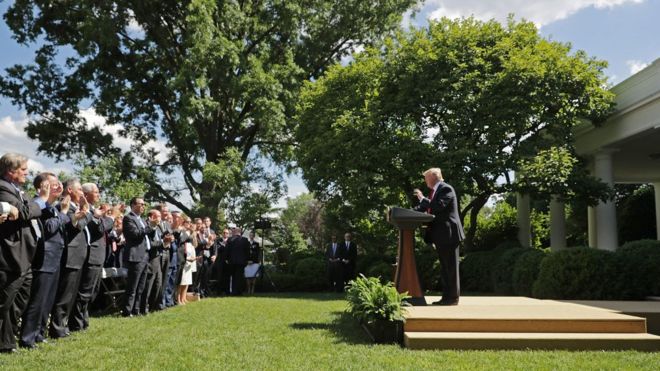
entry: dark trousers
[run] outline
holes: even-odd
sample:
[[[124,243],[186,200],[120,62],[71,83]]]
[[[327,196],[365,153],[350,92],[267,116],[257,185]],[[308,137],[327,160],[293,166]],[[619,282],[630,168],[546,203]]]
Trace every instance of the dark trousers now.
[[[228,264],[231,272],[231,295],[242,295],[244,289],[245,283],[245,276],[244,271],[247,264]]]
[[[354,262],[345,263],[341,262],[342,266],[341,271],[342,271],[343,281],[342,288],[346,286],[351,280],[355,279],[355,271],[356,267]]]
[[[224,262],[220,262],[218,276],[219,274],[218,288],[218,292],[228,295],[230,294],[230,284],[232,273],[230,264]]]
[[[198,265],[198,280],[197,285],[198,291],[201,296],[208,296],[209,292],[209,281],[210,277],[211,267],[210,261],[207,261],[206,258],[202,258],[202,263]]]
[[[161,256],[157,256],[150,260],[147,268],[146,285],[141,300],[141,305],[140,305],[142,313],[147,313],[150,311],[158,310],[161,302],[162,302],[162,281]]]
[[[168,307],[174,305],[176,296],[175,294],[177,286],[177,280],[178,268],[177,264],[170,264],[167,271],[165,282],[165,286],[163,298],[163,305]]]
[[[16,315],[17,307],[15,302],[19,293],[29,292],[29,286],[31,282],[31,271],[23,273],[17,272],[0,270],[0,349],[12,349],[16,347],[15,337],[16,333],[16,324],[17,326]]]
[[[23,345],[32,345],[36,342],[42,341],[46,336],[46,328],[49,314],[54,303],[58,285],[60,272],[59,266],[55,272],[48,272],[34,271],[30,299],[26,310],[23,316],[20,340]]]
[[[332,291],[338,292],[342,292],[344,288],[343,276],[342,267],[342,262],[328,262],[328,271],[330,286]]]
[[[21,319],[28,305],[30,297],[33,278],[33,273],[31,269],[29,271],[23,274],[23,281],[21,286],[19,290],[16,294],[12,307],[11,316],[11,320],[15,337],[18,337],[20,333],[19,323],[19,319]]]
[[[89,326],[89,317],[88,308],[90,303],[93,299],[95,291],[100,279],[102,267],[101,265],[91,265],[86,262],[81,271],[81,276],[76,299],[69,318],[69,329],[72,331],[77,331],[85,329]]]
[[[126,266],[128,271],[127,283],[127,287],[124,298],[124,306],[122,312],[123,315],[135,314],[133,315],[140,314],[140,306],[143,293],[146,285],[147,269],[148,262],[145,257],[145,260],[138,262],[128,262]]]
[[[459,251],[458,246],[448,247],[444,246],[440,247],[436,246],[436,250],[439,256],[441,267],[441,276],[443,284],[443,290],[442,300],[453,301],[459,299],[460,295],[459,266]]]
[[[67,336],[69,332],[68,321],[70,315],[78,293],[82,269],[67,268],[63,268],[60,273],[60,277],[53,307],[51,313],[51,321],[49,331],[51,337],[55,338]]]
[[[161,258],[160,264],[161,276],[161,282],[160,289],[155,299],[155,303],[154,308],[160,309],[164,309],[166,306],[164,298],[165,298],[165,289],[167,285],[168,276],[170,264],[170,259],[168,253],[170,252],[165,251]]]

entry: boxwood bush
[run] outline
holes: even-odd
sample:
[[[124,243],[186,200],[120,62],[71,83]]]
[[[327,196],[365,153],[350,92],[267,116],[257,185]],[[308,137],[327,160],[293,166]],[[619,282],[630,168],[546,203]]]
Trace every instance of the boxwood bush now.
[[[532,291],[534,283],[537,279],[539,274],[541,262],[547,255],[547,251],[536,249],[527,249],[526,251],[519,255],[514,265],[512,272],[512,286],[514,295],[527,296],[532,296]]]
[[[640,240],[625,244],[615,252],[615,255],[619,270],[618,289],[618,299],[643,300],[646,296],[653,295],[660,295],[660,241],[654,240]]]

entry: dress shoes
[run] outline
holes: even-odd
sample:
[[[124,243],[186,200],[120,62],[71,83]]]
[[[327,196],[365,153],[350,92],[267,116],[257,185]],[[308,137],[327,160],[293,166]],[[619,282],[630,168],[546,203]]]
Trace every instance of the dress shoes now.
[[[432,305],[445,306],[453,306],[458,305],[459,301],[457,300],[442,300],[434,302],[433,301]]]
[[[0,349],[0,353],[6,354],[10,354],[17,353],[17,349],[13,348],[8,348],[4,349]]]
[[[19,347],[21,348],[30,350],[38,348],[37,347],[37,345],[33,343],[34,344],[30,344],[19,342]]]

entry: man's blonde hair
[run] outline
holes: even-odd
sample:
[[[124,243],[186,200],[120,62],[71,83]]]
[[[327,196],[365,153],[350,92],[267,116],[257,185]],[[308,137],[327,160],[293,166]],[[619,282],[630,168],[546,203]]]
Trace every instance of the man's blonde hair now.
[[[423,176],[427,176],[427,174],[431,174],[435,175],[436,178],[441,181],[444,181],[441,170],[440,168],[431,168],[423,172]]]

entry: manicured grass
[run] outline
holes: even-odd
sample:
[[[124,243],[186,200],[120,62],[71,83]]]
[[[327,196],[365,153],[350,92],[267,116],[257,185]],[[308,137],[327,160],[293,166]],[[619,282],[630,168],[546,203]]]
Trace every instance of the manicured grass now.
[[[342,297],[332,294],[274,294],[269,296],[207,299],[145,317],[129,318],[111,317],[93,318],[90,329],[66,339],[51,342],[34,351],[21,350],[17,355],[0,355],[0,369],[7,370],[21,369],[40,370],[47,369],[151,369],[156,370],[237,369],[300,369],[307,370],[330,369],[376,370],[389,369],[457,369],[461,370],[490,369],[516,370],[601,369],[660,370],[660,353],[626,352],[508,351],[410,351],[395,345],[373,345],[355,322],[343,313],[346,304]]]

